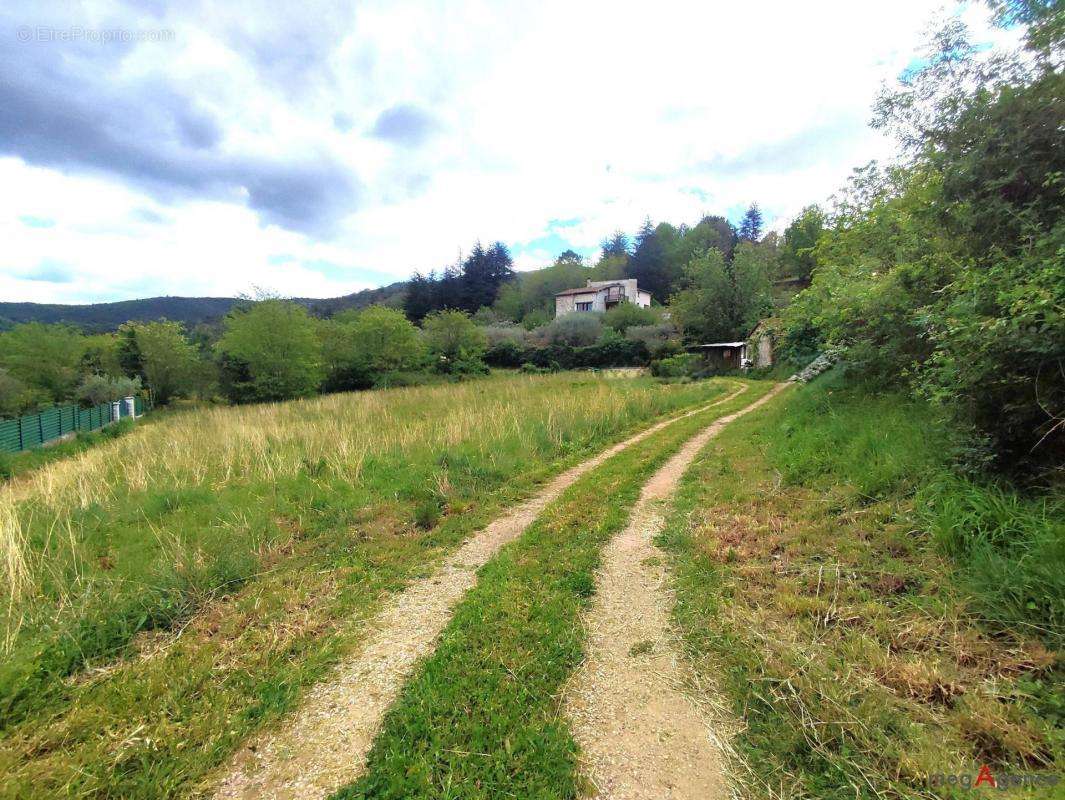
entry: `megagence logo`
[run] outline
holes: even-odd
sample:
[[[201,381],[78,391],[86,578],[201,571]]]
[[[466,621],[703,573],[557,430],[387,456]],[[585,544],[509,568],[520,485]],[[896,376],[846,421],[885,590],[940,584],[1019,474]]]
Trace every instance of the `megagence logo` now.
[[[1017,773],[992,771],[989,765],[984,764],[976,774],[968,773],[933,773],[928,776],[927,783],[929,788],[950,786],[967,789],[996,789],[1005,791],[1014,788],[1049,788],[1058,785],[1061,780],[1061,775],[1049,773]]]

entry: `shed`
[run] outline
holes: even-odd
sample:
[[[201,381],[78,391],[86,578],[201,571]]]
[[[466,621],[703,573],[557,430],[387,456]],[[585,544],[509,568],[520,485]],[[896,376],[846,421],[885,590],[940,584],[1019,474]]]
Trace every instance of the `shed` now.
[[[691,345],[687,348],[689,352],[701,354],[709,365],[722,369],[746,369],[749,365],[747,358],[747,343],[743,341]]]

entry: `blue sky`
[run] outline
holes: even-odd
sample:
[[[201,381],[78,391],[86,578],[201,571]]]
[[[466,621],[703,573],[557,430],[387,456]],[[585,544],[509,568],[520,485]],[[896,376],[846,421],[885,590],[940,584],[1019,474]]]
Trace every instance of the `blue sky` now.
[[[453,263],[477,240],[506,242],[522,270],[544,265],[566,248],[593,257],[601,239],[618,229],[633,233],[645,218],[693,223],[708,212],[736,220],[753,200],[778,230],[803,206],[831,196],[855,166],[892,155],[892,145],[866,126],[877,90],[920,61],[923,36],[936,13],[959,14],[987,41],[1009,34],[989,31],[984,7],[909,0],[888,4],[842,2],[728,4],[662,1],[651,6],[610,3],[394,0],[212,3],[48,0],[0,7],[0,239],[0,300],[91,302],[155,294],[230,295],[261,287],[288,295],[333,297]]]

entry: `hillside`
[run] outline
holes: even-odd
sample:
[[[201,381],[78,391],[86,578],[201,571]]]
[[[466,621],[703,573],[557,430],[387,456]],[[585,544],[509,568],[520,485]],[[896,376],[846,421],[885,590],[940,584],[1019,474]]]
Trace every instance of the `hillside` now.
[[[24,322],[65,323],[77,326],[89,332],[102,332],[114,330],[127,321],[145,321],[163,318],[181,322],[190,327],[203,322],[211,322],[226,315],[239,298],[163,296],[133,300],[82,305],[44,304],[24,302],[0,302],[0,331]],[[407,283],[402,281],[378,288],[368,289],[335,298],[294,298],[295,302],[308,307],[316,316],[329,316],[349,308],[360,308],[376,303],[391,305],[401,301]]]

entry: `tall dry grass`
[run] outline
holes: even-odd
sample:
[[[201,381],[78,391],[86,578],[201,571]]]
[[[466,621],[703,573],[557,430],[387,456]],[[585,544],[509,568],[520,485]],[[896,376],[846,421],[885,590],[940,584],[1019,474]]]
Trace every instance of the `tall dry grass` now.
[[[274,510],[300,503],[282,497],[295,479],[330,487],[352,487],[351,504],[440,496],[462,470],[489,488],[520,472],[524,464],[540,465],[636,423],[706,397],[706,388],[658,385],[647,380],[610,380],[588,375],[563,374],[551,376],[505,376],[467,383],[333,395],[281,404],[207,408],[180,413],[64,461],[57,462],[0,489],[0,572],[5,598],[3,649],[9,655],[27,636],[48,649],[42,638],[58,641],[72,624],[81,638],[108,624],[109,608],[129,618],[119,633],[100,634],[105,640],[123,640],[131,629],[162,624],[184,612],[183,598],[212,586],[238,582],[253,574],[256,560],[275,534]],[[83,657],[84,643],[57,660],[61,672]]]

